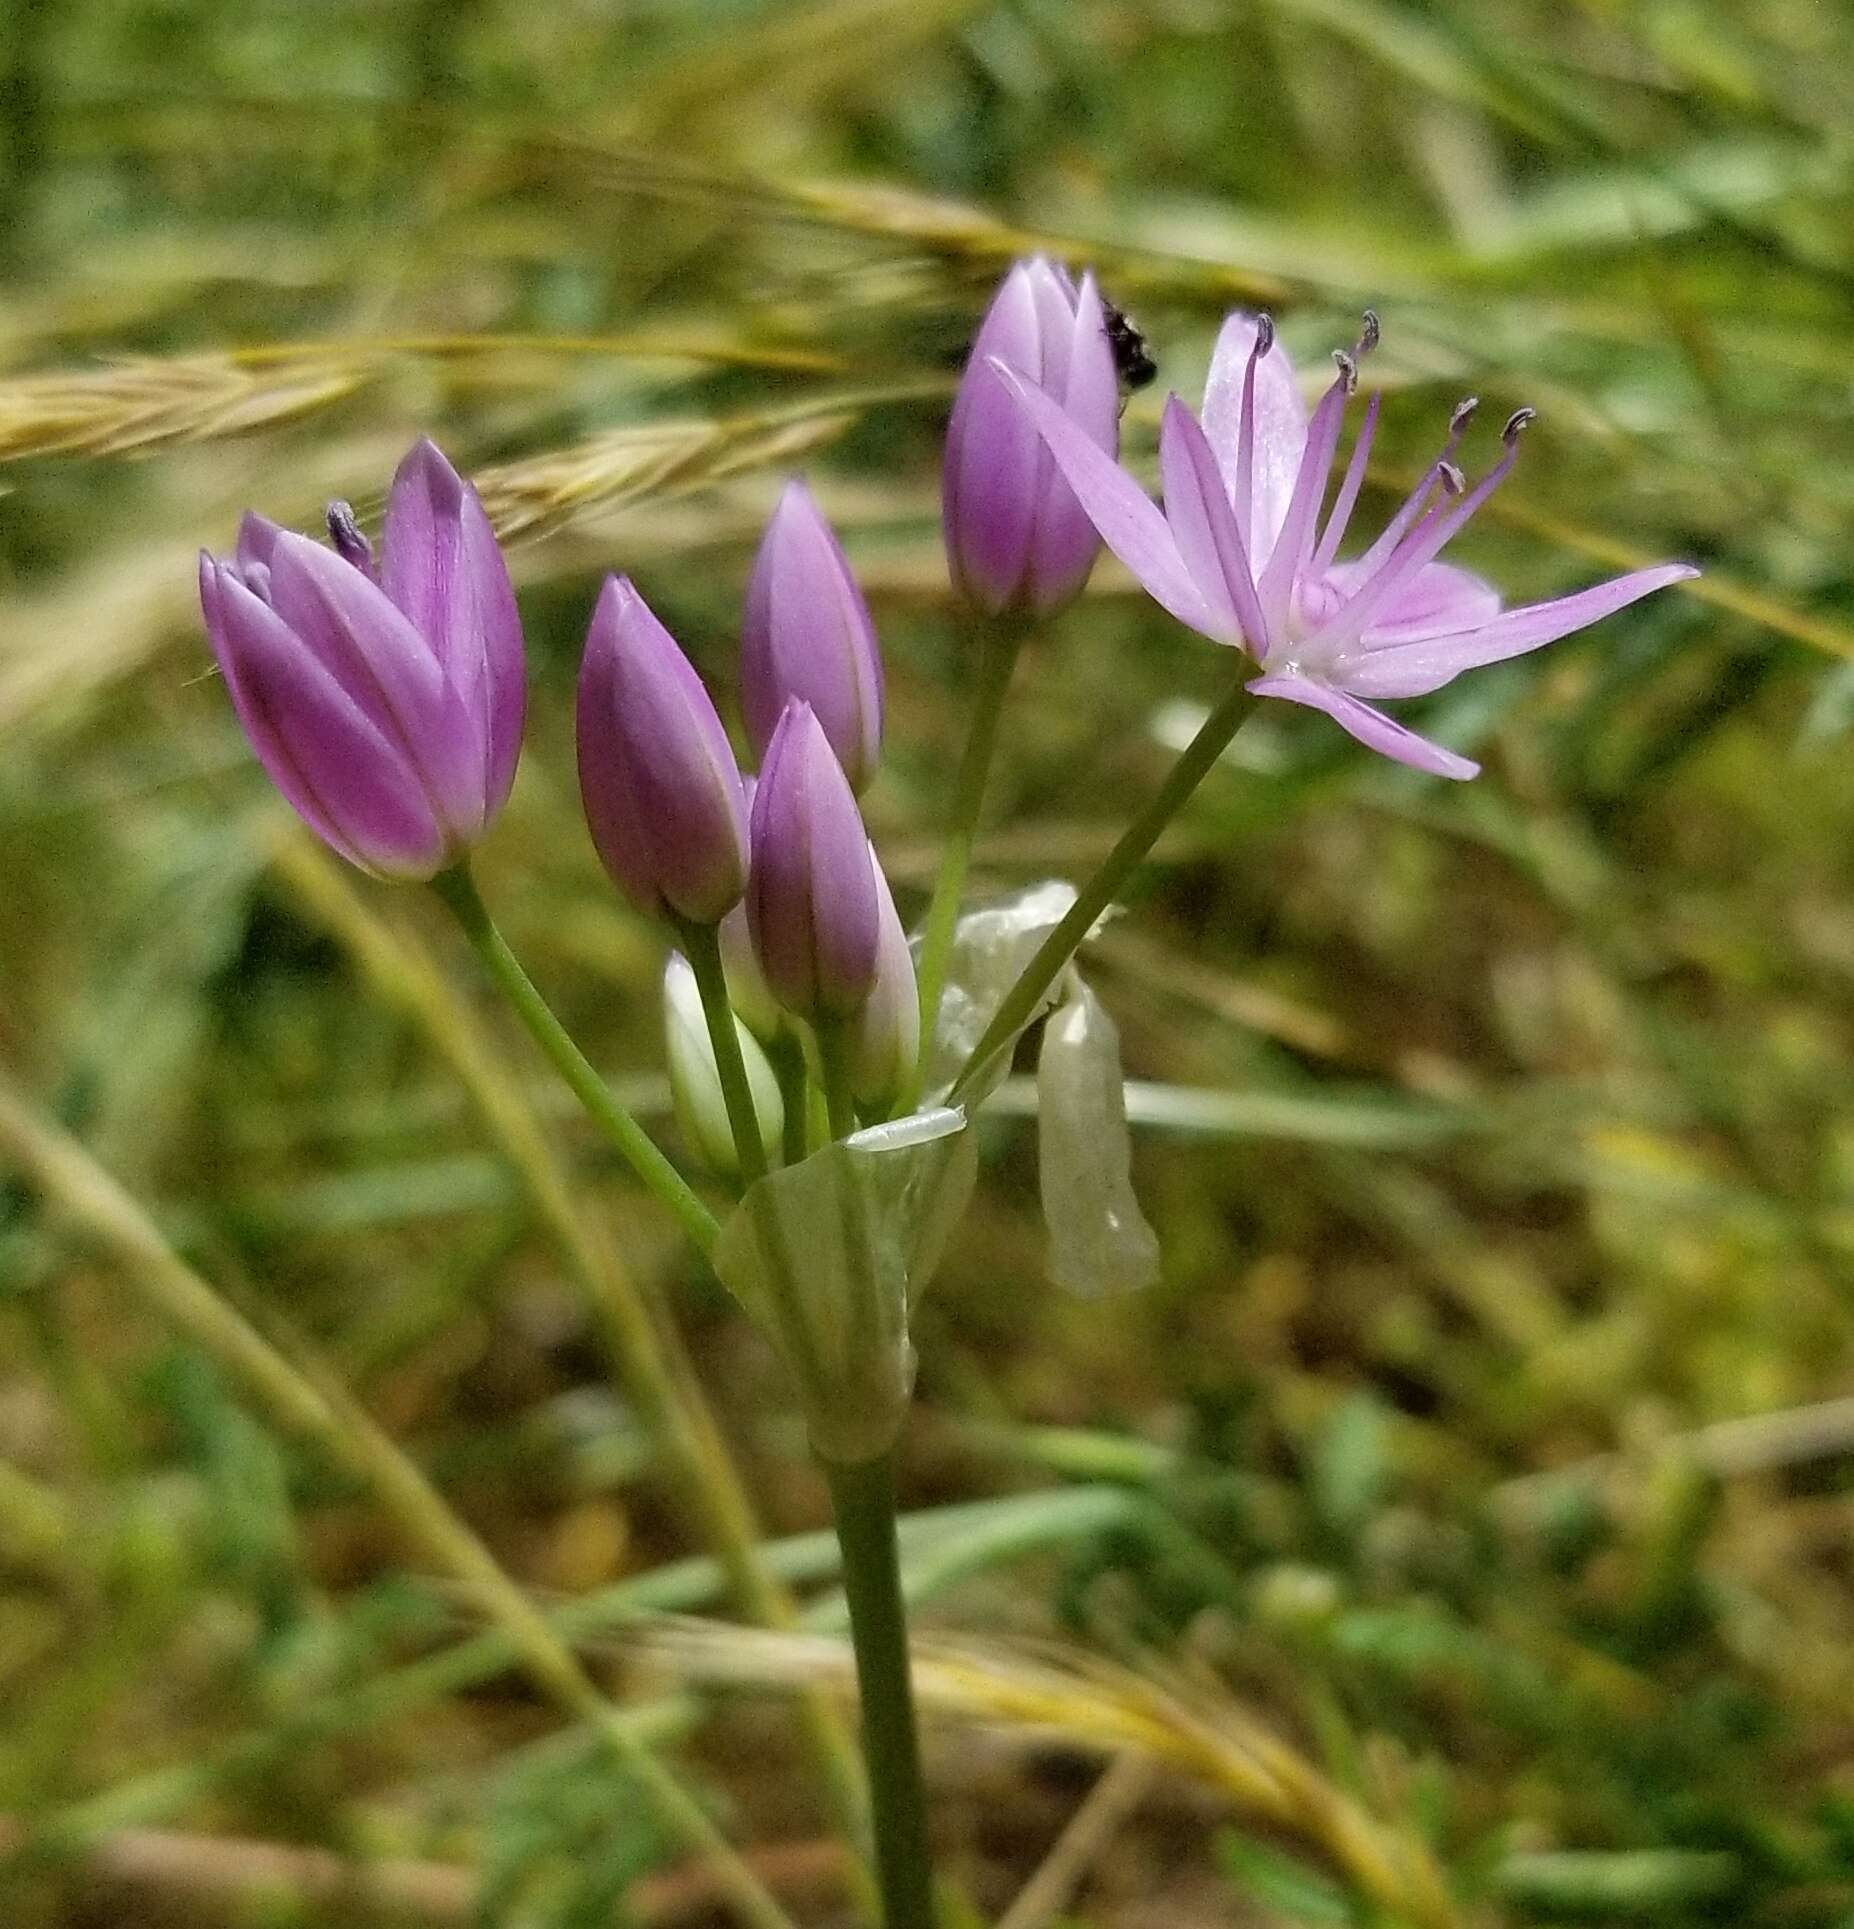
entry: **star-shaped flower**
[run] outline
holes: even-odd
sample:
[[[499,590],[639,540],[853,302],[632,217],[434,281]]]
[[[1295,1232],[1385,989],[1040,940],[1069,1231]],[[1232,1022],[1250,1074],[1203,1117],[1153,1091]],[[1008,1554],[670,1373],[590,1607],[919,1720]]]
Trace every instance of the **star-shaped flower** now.
[[[1105,542],[1167,612],[1212,640],[1249,649],[1261,671],[1251,690],[1325,711],[1368,748],[1425,771],[1463,780],[1480,767],[1402,726],[1367,700],[1427,695],[1467,670],[1537,649],[1698,571],[1678,562],[1637,571],[1562,598],[1504,611],[1497,590],[1477,576],[1436,559],[1510,471],[1532,410],[1520,409],[1504,425],[1502,457],[1471,487],[1453,458],[1475,406],[1471,399],[1455,408],[1444,448],[1374,542],[1350,560],[1338,555],[1365,476],[1380,406],[1373,395],[1331,508],[1321,513],[1346,407],[1357,386],[1357,358],[1377,344],[1378,322],[1369,312],[1356,350],[1337,354],[1338,374],[1308,417],[1293,370],[1268,318],[1237,311],[1221,330],[1208,377],[1201,421],[1174,395],[1166,402],[1159,439],[1163,510],[1047,393],[1000,361],[993,361]]]

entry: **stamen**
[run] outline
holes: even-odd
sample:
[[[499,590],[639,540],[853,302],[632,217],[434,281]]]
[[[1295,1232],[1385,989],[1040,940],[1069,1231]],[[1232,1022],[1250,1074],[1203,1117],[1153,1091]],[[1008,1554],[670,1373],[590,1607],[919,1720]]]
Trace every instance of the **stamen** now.
[[[1332,356],[1348,396],[1356,392],[1358,381],[1358,369],[1355,355],[1343,350],[1335,350]]]
[[[1368,308],[1363,311],[1361,322],[1361,331],[1353,352],[1356,357],[1361,358],[1375,350],[1379,343],[1381,331],[1380,319],[1374,310]]]
[[[1333,562],[1362,487],[1379,412],[1381,397],[1375,393],[1368,399],[1366,415],[1350,457],[1344,478],[1311,563],[1311,573],[1316,576],[1323,575]]]
[[[1451,413],[1447,438],[1435,461],[1355,566],[1366,580],[1384,563],[1429,504],[1431,492],[1439,484],[1448,491],[1450,474],[1456,479],[1453,493],[1459,494],[1463,480],[1451,461],[1464,433],[1479,406],[1479,397],[1463,397]]]
[[[1511,471],[1517,456],[1517,434],[1507,440],[1506,452],[1483,479],[1445,509],[1437,505],[1360,590],[1309,639],[1305,648],[1333,655],[1358,641],[1369,621],[1394,590],[1434,560]],[[1452,473],[1457,488],[1466,483],[1450,461],[1437,466]],[[1456,490],[1443,482],[1453,498]]]
[[[1251,555],[1256,552],[1258,532],[1254,513],[1253,484],[1255,385],[1257,364],[1273,347],[1275,330],[1272,317],[1263,311],[1256,317],[1256,334],[1244,373],[1234,495],[1234,506],[1240,525],[1245,551]]]
[[[1458,498],[1465,493],[1467,485],[1465,475],[1457,464],[1445,459],[1436,464],[1437,476],[1445,493],[1452,498]]]
[[[1513,447],[1524,430],[1536,419],[1537,410],[1528,406],[1516,410],[1509,418],[1502,430],[1502,440],[1509,448]]]
[[[1335,356],[1339,373],[1314,411],[1278,539],[1258,581],[1258,595],[1271,637],[1281,635],[1291,603],[1293,585],[1308,561],[1346,404],[1356,382],[1356,363],[1342,352]]]
[[[374,575],[372,545],[359,525],[351,505],[343,499],[328,502],[325,512],[325,521],[333,547],[344,560],[370,578]]]

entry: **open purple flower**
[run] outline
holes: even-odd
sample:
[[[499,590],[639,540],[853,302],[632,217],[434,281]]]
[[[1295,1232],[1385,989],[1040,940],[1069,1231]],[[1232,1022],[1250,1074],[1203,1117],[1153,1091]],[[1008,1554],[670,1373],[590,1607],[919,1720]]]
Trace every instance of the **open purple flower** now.
[[[1269,318],[1236,312],[1226,319],[1212,359],[1201,422],[1174,395],[1166,401],[1160,439],[1163,512],[1050,397],[994,361],[1106,543],[1168,613],[1217,642],[1248,647],[1263,672],[1250,689],[1325,711],[1367,747],[1422,770],[1462,780],[1480,767],[1396,723],[1366,699],[1422,696],[1467,670],[1529,652],[1698,572],[1684,563],[1641,570],[1562,598],[1502,612],[1498,591],[1478,577],[1436,558],[1509,473],[1532,410],[1520,409],[1504,426],[1502,457],[1472,488],[1453,459],[1475,404],[1458,405],[1443,449],[1378,537],[1362,554],[1341,562],[1338,551],[1363,482],[1379,411],[1373,395],[1331,509],[1320,516],[1346,404],[1356,388],[1356,356],[1375,346],[1378,324],[1370,313],[1355,353],[1338,354],[1338,374],[1309,416]]]
[[[520,746],[525,704],[522,634],[508,573],[477,495],[430,442],[421,440],[399,466],[388,501],[380,569],[345,504],[330,505],[332,549],[247,513],[231,560],[200,556],[200,597],[209,639],[246,736],[275,783],[308,826],[344,858],[383,877],[429,878],[456,861],[492,824],[510,792]]]

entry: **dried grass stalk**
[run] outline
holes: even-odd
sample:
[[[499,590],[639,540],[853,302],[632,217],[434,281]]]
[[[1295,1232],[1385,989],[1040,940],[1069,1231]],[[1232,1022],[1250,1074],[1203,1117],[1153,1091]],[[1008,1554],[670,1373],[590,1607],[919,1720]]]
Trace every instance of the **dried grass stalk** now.
[[[1112,1756],[1132,1752],[1189,1775],[1220,1791],[1247,1823],[1293,1836],[1320,1853],[1392,1919],[1429,1929],[1462,1929],[1465,1920],[1425,1842],[1378,1819],[1220,1687],[1197,1678],[1180,1686],[1049,1643],[1032,1650],[996,1643],[915,1641],[914,1681],[924,1706],[969,1719],[1051,1737]],[[852,1659],[847,1643],[825,1637],[781,1635],[684,1619],[659,1621],[626,1636],[687,1681],[785,1688],[819,1682],[852,1685]]]
[[[174,358],[138,358],[108,362],[93,369],[57,370],[0,381],[0,461],[55,455],[109,456],[143,452],[159,446],[242,435],[306,415],[348,397],[365,384],[373,371],[367,366],[320,349],[315,354],[248,364],[244,358],[221,354]]]
[[[506,538],[553,531],[589,514],[646,498],[668,499],[713,486],[748,471],[797,459],[843,434],[871,397],[814,403],[784,413],[652,422],[601,433],[576,444],[479,471],[473,477],[497,531]]]

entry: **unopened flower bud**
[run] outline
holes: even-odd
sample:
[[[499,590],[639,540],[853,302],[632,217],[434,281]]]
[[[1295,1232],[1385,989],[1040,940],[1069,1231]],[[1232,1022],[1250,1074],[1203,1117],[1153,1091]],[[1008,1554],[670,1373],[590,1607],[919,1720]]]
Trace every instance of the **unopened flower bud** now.
[[[991,615],[1016,607],[1046,614],[1071,600],[1084,587],[1100,546],[1095,529],[1030,422],[990,364],[999,361],[1047,395],[1109,459],[1118,454],[1119,388],[1102,302],[1090,275],[1077,287],[1065,269],[1040,257],[1018,263],[1008,274],[979,329],[954,404],[947,436],[943,482],[944,535],[954,586],[971,605]]]
[[[603,588],[592,619],[579,681],[576,722],[579,772],[585,815],[601,860],[615,883],[647,915],[715,925],[741,900],[746,881],[747,845],[744,793],[733,750],[701,678],[627,578],[611,577]]]
[[[912,956],[893,897],[872,845],[869,852],[878,896],[878,948],[874,986],[853,1025],[850,1043],[850,1069],[854,1098],[864,1113],[887,1113],[912,1077],[920,1045],[920,1000]]]
[[[714,1050],[693,968],[681,954],[672,953],[666,964],[663,991],[667,1068],[676,1117],[684,1139],[712,1170],[730,1178],[738,1173],[739,1161]],[[777,1079],[757,1042],[736,1018],[735,1023],[765,1159],[776,1160],[783,1127],[783,1107]]]
[[[401,463],[390,492],[377,582],[370,549],[348,513],[331,517],[335,550],[247,514],[232,559],[200,557],[199,590],[208,637],[245,733],[273,781],[309,827],[344,858],[381,876],[423,880],[450,866],[493,825],[512,787],[526,706],[522,638],[512,587],[489,522],[475,493],[429,441],[420,441]]]
[[[876,982],[881,910],[866,834],[847,780],[808,704],[790,703],[772,737],[757,784],[751,818],[752,865],[747,900],[752,939],[767,985],[787,1010],[805,1019],[852,1018],[860,1011]]]
[[[872,619],[837,539],[802,480],[787,485],[768,525],[748,584],[742,630],[742,702],[748,734],[763,756],[789,700],[809,703],[855,792],[861,793],[874,775],[881,751],[884,694],[882,667]]]

